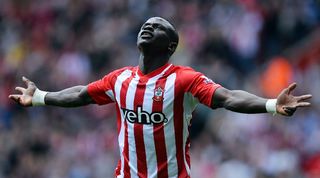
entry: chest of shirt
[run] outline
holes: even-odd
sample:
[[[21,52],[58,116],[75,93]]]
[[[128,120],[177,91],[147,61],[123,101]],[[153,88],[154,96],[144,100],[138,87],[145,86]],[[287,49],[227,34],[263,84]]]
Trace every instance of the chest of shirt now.
[[[123,108],[133,110],[137,110],[138,105],[144,109],[144,110],[150,112],[154,110],[162,110],[164,105],[165,106],[172,102],[174,98],[176,88],[175,87],[175,76],[174,74],[167,77],[159,78],[151,78],[147,80],[136,77],[129,79],[123,81],[119,80],[116,81],[116,85],[121,85],[121,90],[115,90],[115,96],[120,96],[116,98],[116,102]]]

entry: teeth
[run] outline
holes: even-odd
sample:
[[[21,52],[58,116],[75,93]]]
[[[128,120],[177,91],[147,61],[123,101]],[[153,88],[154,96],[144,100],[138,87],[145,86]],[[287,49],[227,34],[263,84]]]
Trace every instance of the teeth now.
[[[146,33],[141,36],[152,36],[150,34]]]
[[[144,37],[153,37],[151,36],[153,35],[148,32],[142,32],[141,36]]]

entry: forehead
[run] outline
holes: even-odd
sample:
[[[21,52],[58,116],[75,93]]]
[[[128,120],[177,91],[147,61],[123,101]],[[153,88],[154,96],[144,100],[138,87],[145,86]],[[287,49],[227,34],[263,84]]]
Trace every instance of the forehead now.
[[[155,24],[160,24],[166,27],[174,29],[173,28],[173,26],[166,20],[160,17],[151,17],[153,18],[149,18],[145,23],[146,25],[146,23]]]

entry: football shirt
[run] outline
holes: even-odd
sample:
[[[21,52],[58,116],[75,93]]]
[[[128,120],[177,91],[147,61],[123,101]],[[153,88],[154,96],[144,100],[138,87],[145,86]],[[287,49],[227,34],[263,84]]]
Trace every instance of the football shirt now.
[[[206,77],[201,73],[195,71],[189,67],[177,66],[169,63],[145,75],[141,72],[138,66],[134,67],[126,67],[112,72],[105,76],[100,80],[93,82],[88,85],[88,93],[97,104],[101,105],[116,102],[117,114],[118,138],[120,153],[120,158],[115,173],[116,177],[122,177],[126,178],[135,177],[155,178],[170,177],[179,177],[183,178],[190,177],[190,164],[189,149],[190,145],[189,136],[190,122],[192,118],[192,113],[198,102],[210,107],[212,97],[215,91],[220,85],[215,83]]]

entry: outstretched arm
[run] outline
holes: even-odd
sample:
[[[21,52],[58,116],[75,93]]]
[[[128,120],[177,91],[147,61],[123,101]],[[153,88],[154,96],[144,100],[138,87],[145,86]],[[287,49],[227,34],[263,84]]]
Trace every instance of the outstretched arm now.
[[[75,107],[82,106],[90,104],[93,104],[94,102],[89,95],[87,91],[87,86],[75,86],[70,88],[69,88],[56,92],[49,92],[45,97],[45,104],[47,105],[51,105],[65,107]]]
[[[49,92],[45,94],[44,101],[46,105],[50,105],[64,107],[76,107],[85,105],[92,104],[94,103],[93,99],[90,97],[87,91],[87,86],[75,86],[56,92]],[[22,81],[23,80],[27,86],[27,88],[20,87],[16,87],[16,90],[20,92],[20,94],[15,94],[9,95],[9,98],[13,100],[19,104],[23,106],[30,106],[34,105],[33,100],[34,102],[34,97],[36,92],[40,92],[39,91],[34,83],[28,79],[24,77],[23,77]]]
[[[221,87],[216,90],[214,95],[212,99],[211,108],[219,108],[223,107],[229,110],[242,113],[263,113],[267,112],[266,105],[268,99],[262,98],[244,91],[240,90],[229,90]],[[295,96],[291,95],[292,90],[296,87],[296,83],[292,83],[288,88],[286,88],[279,94],[277,98],[275,107],[276,113],[287,116],[291,116],[295,111],[299,107],[305,107],[310,106],[310,102],[304,101],[313,97],[309,94],[300,96]]]

